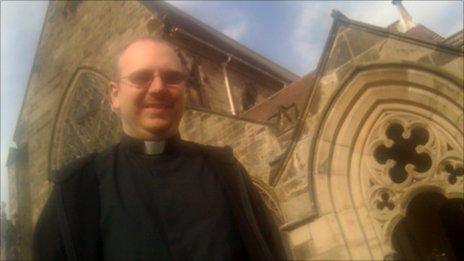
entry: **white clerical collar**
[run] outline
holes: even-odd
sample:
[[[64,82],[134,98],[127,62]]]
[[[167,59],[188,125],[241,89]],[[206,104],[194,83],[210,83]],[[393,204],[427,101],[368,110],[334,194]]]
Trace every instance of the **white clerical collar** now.
[[[156,155],[160,154],[171,153],[178,150],[179,148],[180,135],[177,134],[165,140],[161,141],[153,141],[134,138],[122,132],[121,136],[120,143],[123,149],[129,151],[139,154],[152,155]]]
[[[165,148],[166,142],[167,141],[144,141],[144,153],[150,155],[157,155],[163,153]]]

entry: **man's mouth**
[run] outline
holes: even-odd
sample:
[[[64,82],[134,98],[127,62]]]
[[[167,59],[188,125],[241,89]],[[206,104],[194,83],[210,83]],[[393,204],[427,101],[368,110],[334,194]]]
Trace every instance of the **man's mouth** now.
[[[158,110],[166,109],[170,108],[169,104],[161,103],[153,103],[151,104],[147,104],[143,106],[143,108],[152,109],[160,109]]]

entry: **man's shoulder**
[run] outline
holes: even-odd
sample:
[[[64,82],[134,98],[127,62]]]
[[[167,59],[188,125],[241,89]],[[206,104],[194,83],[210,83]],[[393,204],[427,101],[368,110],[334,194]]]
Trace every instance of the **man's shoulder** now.
[[[49,179],[53,182],[56,183],[60,183],[65,181],[69,179],[75,175],[76,173],[80,172],[88,166],[92,161],[95,155],[95,153],[91,153],[91,154],[86,155],[73,160],[57,170],[53,171],[50,175]]]
[[[57,170],[51,172],[49,179],[53,182],[56,183],[61,183],[70,179],[84,172],[84,173],[89,172],[89,170],[93,169],[93,164],[97,158],[105,158],[116,148],[117,144],[113,144],[115,145],[110,146],[104,150],[100,151],[96,151],[77,158],[66,164]]]
[[[182,140],[182,146],[187,152],[195,154],[202,153],[206,156],[213,160],[219,161],[223,163],[233,164],[237,161],[233,153],[233,149],[229,146],[215,146],[202,144],[195,142],[190,141]]]

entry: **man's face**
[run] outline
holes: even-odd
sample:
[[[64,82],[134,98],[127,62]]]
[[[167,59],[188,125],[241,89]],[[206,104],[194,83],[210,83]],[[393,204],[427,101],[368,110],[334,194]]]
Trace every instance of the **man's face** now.
[[[120,114],[123,126],[124,132],[130,136],[141,139],[148,140],[163,140],[175,135],[178,131],[178,127],[183,114],[185,99],[185,82],[170,84],[168,77],[163,77],[163,72],[183,72],[182,64],[173,49],[165,43],[143,40],[132,44],[124,51],[120,57],[118,65],[120,78],[120,82],[111,82],[109,88],[111,98],[112,108]],[[156,75],[150,84],[133,84],[138,80],[151,75],[150,71]]]

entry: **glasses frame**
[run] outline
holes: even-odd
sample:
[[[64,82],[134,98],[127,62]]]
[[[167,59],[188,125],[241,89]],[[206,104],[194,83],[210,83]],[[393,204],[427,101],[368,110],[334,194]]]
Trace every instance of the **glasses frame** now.
[[[163,83],[170,86],[177,85],[184,83],[188,80],[188,74],[184,72],[179,70],[169,69],[164,69],[166,70],[160,69],[153,70],[147,69],[141,69],[130,74],[119,78],[117,81],[119,84],[123,80],[129,79],[127,81],[129,84],[139,88],[146,88],[151,85],[156,77],[160,77]],[[129,78],[133,76],[134,76],[134,74],[142,72],[143,71],[151,71],[153,76],[153,78],[148,82],[144,84],[139,84],[132,82]],[[179,73],[182,77],[182,80],[178,83],[168,83],[164,81],[162,76],[163,72],[167,72],[165,71],[171,71]]]

